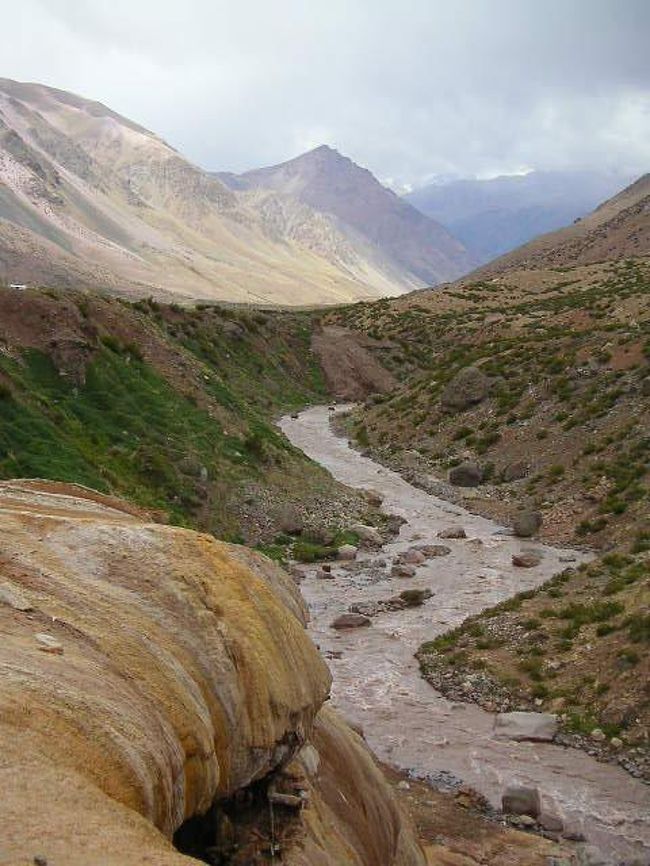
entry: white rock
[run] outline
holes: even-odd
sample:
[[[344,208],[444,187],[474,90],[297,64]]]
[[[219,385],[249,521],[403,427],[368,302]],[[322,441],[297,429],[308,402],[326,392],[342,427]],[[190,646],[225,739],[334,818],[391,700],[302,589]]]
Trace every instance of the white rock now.
[[[44,652],[54,654],[62,655],[64,651],[61,643],[52,636],[45,633],[35,633],[35,638],[39,645],[38,649]]]

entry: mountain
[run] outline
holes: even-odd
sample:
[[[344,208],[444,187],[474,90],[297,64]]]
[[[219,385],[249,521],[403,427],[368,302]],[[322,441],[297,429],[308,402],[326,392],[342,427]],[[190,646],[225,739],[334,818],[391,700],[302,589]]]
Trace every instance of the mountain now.
[[[541,236],[490,263],[478,273],[490,273],[505,271],[517,268],[552,268],[595,264],[599,262],[650,256],[650,173],[644,175],[611,198],[602,203],[586,216],[567,227]]]
[[[237,193],[189,161],[154,134],[99,103],[44,86],[0,79],[0,281],[93,288],[129,294],[291,304],[332,303],[395,294],[412,287],[399,268],[388,262],[374,246],[339,229],[336,220],[290,197],[256,191]]]
[[[285,163],[255,170],[239,175],[220,173],[215,175],[233,191],[259,189],[272,190],[302,202],[318,212],[335,218],[337,226],[349,238],[370,244],[379,255],[390,261],[412,287],[437,284],[454,279],[467,272],[477,263],[458,240],[434,220],[429,218],[381,184],[371,173],[330,147],[323,145]]]
[[[633,180],[630,175],[616,172],[570,171],[535,171],[521,176],[503,176],[487,180],[462,180],[441,184],[428,185],[405,196],[406,200],[427,215],[443,224],[468,248],[480,262],[486,262],[525,243],[538,235],[566,226],[587,213]]]

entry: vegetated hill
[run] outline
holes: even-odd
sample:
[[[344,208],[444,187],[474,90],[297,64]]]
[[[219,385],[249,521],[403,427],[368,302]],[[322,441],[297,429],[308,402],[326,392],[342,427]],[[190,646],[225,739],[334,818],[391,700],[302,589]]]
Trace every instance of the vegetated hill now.
[[[395,392],[374,398],[352,414],[347,427],[364,447],[420,485],[508,525],[522,508],[539,512],[543,519],[541,534],[546,540],[590,546],[602,555],[591,565],[567,571],[536,592],[526,593],[464,624],[457,632],[423,646],[420,656],[424,676],[455,699],[476,700],[489,708],[540,708],[559,712],[567,736],[638,774],[650,777],[647,730],[650,713],[649,678],[650,602],[650,257],[622,258],[632,249],[648,253],[647,177],[602,207],[553,247],[547,238],[497,262],[490,277],[480,272],[436,292],[419,292],[398,301],[356,305],[327,315],[326,324],[362,333],[366,344],[402,384]],[[452,484],[450,471],[461,464],[477,486],[470,489]],[[471,696],[460,692],[468,676],[473,684]],[[592,264],[572,264],[608,256],[612,259]]]
[[[384,262],[368,244],[341,232],[333,219],[285,196],[234,193],[213,176],[190,163],[159,137],[100,104],[53,88],[0,79],[0,282],[95,288],[128,295],[197,298],[298,305],[336,302],[398,294],[409,286],[393,266]]]
[[[0,289],[0,478],[33,477],[80,483],[159,511],[171,521],[254,543],[271,540],[295,521],[294,511],[319,528],[340,528],[346,517],[369,510],[364,501],[335,483],[325,472],[292,448],[272,424],[276,415],[327,397],[319,365],[309,346],[314,325],[308,313],[239,311],[206,305],[192,310],[149,300],[130,302],[74,292]]]
[[[279,165],[258,169],[239,175],[224,173],[216,175],[234,190],[251,189],[274,190],[306,204],[320,213],[335,217],[340,230],[355,242],[361,239],[373,248],[380,259],[388,261],[410,287],[435,285],[458,277],[467,272],[477,263],[458,240],[438,223],[424,215],[379,182],[371,173],[330,147],[324,145]]]
[[[488,262],[540,235],[568,225],[591,211],[601,202],[609,198],[633,180],[630,175],[617,172],[576,171],[533,171],[523,175],[502,176],[484,180],[461,180],[427,185],[403,197],[420,210],[449,229],[480,262]]]

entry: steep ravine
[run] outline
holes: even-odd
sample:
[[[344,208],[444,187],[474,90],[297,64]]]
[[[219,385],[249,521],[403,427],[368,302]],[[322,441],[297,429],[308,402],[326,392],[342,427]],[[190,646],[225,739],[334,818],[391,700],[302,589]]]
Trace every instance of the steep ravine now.
[[[331,431],[326,406],[305,411],[297,418],[284,418],[280,425],[291,442],[349,486],[378,492],[383,498],[383,509],[406,518],[398,539],[375,556],[364,554],[356,571],[334,567],[332,580],[319,579],[316,567],[306,568],[302,590],[311,610],[310,632],[329,662],[333,676],[333,704],[362,726],[369,744],[380,758],[414,774],[440,781],[461,779],[479,789],[496,805],[506,785],[513,782],[538,786],[545,806],[562,817],[568,830],[583,834],[606,864],[619,863],[625,859],[650,856],[650,789],[614,765],[599,763],[582,752],[550,744],[520,743],[494,738],[492,715],[471,704],[451,703],[421,679],[413,654],[420,644],[458,625],[462,620],[522,590],[536,587],[563,568],[567,560],[581,561],[582,554],[508,536],[495,523],[461,509],[411,486],[396,474],[358,453]],[[430,588],[435,595],[421,607],[379,614],[369,627],[341,632],[332,629],[329,624],[352,603],[384,599],[407,587]],[[439,543],[438,531],[460,524],[467,531],[467,539],[445,541],[452,549],[451,555],[431,560],[411,579],[390,578],[388,569],[376,564],[378,557],[387,561],[416,542]],[[541,555],[541,564],[531,569],[516,569],[511,564],[512,554],[532,549]]]

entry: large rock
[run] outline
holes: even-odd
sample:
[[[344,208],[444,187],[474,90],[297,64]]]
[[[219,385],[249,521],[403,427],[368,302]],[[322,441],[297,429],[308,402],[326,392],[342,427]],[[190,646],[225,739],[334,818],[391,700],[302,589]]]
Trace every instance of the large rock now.
[[[184,866],[189,862],[170,842],[182,822],[290,762],[313,733],[322,762],[329,765],[328,785],[337,792],[334,776],[343,771],[336,749],[342,749],[347,761],[340,784],[369,780],[359,795],[373,804],[367,815],[344,807],[315,781],[309,819],[282,856],[290,866],[303,866],[302,853],[308,845],[316,862],[329,866],[370,862],[379,837],[391,866],[422,866],[422,857],[384,782],[351,732],[327,711],[316,732],[313,723],[330,690],[330,674],[305,632],[306,610],[293,581],[275,564],[257,554],[181,528],[154,524],[143,514],[114,499],[71,485],[25,481],[0,483],[0,529],[5,557],[2,582],[26,602],[31,610],[0,602],[0,717],[2,860],[8,863],[33,863],[38,855],[51,864],[121,866],[141,866],[145,861],[164,866]],[[327,816],[327,843],[318,832],[317,816]],[[38,648],[55,642],[62,652],[41,652]],[[330,852],[330,834],[342,842]],[[33,636],[48,635],[44,644]]]
[[[552,741],[558,729],[558,724],[556,716],[552,714],[520,711],[496,714],[494,725],[494,732],[496,737],[520,741]]]
[[[438,537],[444,539],[463,539],[467,538],[466,530],[462,527],[457,526],[453,526],[446,529],[444,529],[438,532]]]
[[[538,566],[541,562],[542,558],[541,555],[534,552],[524,552],[522,553],[512,555],[512,563],[515,567],[524,568],[532,568]]]
[[[421,565],[425,562],[426,558],[423,552],[415,548],[411,548],[400,553],[397,558],[397,561],[411,565]]]
[[[541,799],[538,789],[521,786],[510,786],[506,790],[502,797],[502,809],[504,813],[515,815],[526,815],[535,819],[541,814]]]
[[[331,624],[331,629],[340,630],[369,626],[371,622],[370,618],[366,615],[355,612],[350,612],[338,616]]]
[[[531,537],[537,533],[541,527],[543,520],[540,512],[532,510],[523,510],[515,515],[513,522],[513,530],[515,535],[519,537]]]
[[[381,535],[375,527],[359,523],[355,523],[350,526],[350,531],[356,534],[364,545],[371,547],[380,547],[383,542]]]
[[[349,544],[344,544],[337,549],[337,559],[340,561],[347,562],[355,560],[358,552],[357,547],[353,545]]]
[[[298,507],[290,503],[284,503],[277,506],[272,513],[272,517],[280,532],[295,535],[299,535],[303,531],[304,525],[303,517]]]
[[[443,409],[450,411],[462,411],[480,403],[487,397],[490,389],[490,381],[480,369],[471,366],[463,369],[447,384],[441,396],[441,405]]]
[[[481,484],[483,477],[483,471],[479,464],[473,461],[465,461],[449,470],[448,478],[450,483],[456,486],[467,487],[475,487]]]

